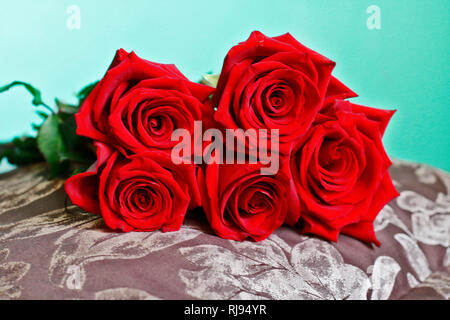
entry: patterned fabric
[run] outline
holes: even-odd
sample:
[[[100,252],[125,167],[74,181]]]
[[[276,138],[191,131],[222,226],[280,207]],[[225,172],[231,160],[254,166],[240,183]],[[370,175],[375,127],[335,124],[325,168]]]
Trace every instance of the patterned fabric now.
[[[283,227],[262,243],[238,242],[221,239],[211,233],[201,212],[191,212],[181,231],[172,233],[132,233],[122,234],[109,231],[100,217],[86,213],[69,203],[63,189],[63,181],[45,179],[43,166],[39,164],[17,170],[0,176],[0,299],[372,299],[450,299],[450,174],[427,166],[395,160],[390,172],[401,196],[385,206],[375,222],[377,235],[382,244],[381,248],[372,247],[349,237],[341,236],[337,244],[299,234],[297,228]]]

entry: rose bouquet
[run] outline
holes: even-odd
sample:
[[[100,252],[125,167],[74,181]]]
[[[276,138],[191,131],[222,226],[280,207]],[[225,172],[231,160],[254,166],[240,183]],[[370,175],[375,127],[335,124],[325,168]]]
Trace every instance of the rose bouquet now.
[[[48,162],[53,176],[77,169],[66,181],[65,188],[72,202],[89,212],[101,215],[109,228],[121,231],[178,231],[189,210],[201,207],[213,231],[220,237],[241,241],[249,238],[260,242],[285,223],[296,227],[300,232],[314,234],[333,241],[342,233],[379,246],[372,223],[382,207],[398,195],[392,183],[388,170],[391,163],[382,145],[382,136],[394,112],[357,105],[346,100],[357,95],[332,75],[334,62],[301,44],[289,34],[271,38],[255,30],[247,40],[233,47],[226,56],[220,75],[206,75],[200,84],[190,81],[173,65],[155,63],[140,58],[135,53],[118,50],[104,77],[81,92],[79,105],[71,106],[57,100],[58,113],[41,101],[39,91],[25,83],[17,82],[0,89],[4,91],[15,85],[24,85],[34,96],[33,103],[51,110],[51,114],[40,112],[46,120],[38,129],[38,138],[16,139],[2,154],[14,163],[21,164],[44,159]],[[20,156],[27,152],[33,154],[34,158]]]

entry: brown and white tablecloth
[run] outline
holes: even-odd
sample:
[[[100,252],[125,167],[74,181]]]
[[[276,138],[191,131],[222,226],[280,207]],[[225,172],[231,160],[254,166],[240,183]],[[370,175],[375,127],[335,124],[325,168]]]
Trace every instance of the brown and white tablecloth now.
[[[377,235],[382,244],[380,248],[370,246],[349,237],[341,236],[337,244],[300,234],[296,228],[283,227],[263,242],[236,242],[222,239],[212,234],[200,211],[189,214],[181,231],[172,233],[118,233],[108,230],[99,216],[89,214],[70,204],[65,193],[62,180],[46,180],[42,164],[22,168],[0,176],[0,299],[373,299],[450,299],[450,174],[428,166],[396,160],[390,171],[395,184],[401,195],[383,208],[375,223]]]

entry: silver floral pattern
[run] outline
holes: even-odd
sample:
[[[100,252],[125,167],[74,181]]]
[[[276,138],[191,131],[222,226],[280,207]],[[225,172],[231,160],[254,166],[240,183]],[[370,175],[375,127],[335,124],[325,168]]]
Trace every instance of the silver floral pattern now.
[[[133,299],[137,300],[156,299],[335,299],[382,300],[387,299],[416,298],[426,292],[426,298],[450,299],[450,175],[440,170],[424,165],[396,160],[390,172],[401,195],[382,209],[374,224],[377,235],[382,244],[381,248],[372,247],[346,236],[341,236],[337,244],[299,233],[298,227],[282,227],[267,239],[259,243],[249,241],[238,242],[221,239],[211,233],[201,213],[191,213],[180,231],[172,233],[116,233],[107,229],[101,217],[90,214],[68,203],[62,191],[63,180],[46,181],[42,165],[31,166],[0,176],[0,299]]]
[[[0,251],[0,300],[4,300],[15,299],[20,298],[22,288],[19,283],[22,278],[26,275],[30,268],[30,264],[25,262],[8,262],[7,259],[9,255],[9,249],[6,248]]]
[[[192,262],[204,268],[199,271],[180,270],[180,276],[186,284],[189,293],[198,298],[232,299],[241,298],[300,299],[365,299],[371,284],[369,279],[365,272],[355,266],[345,263],[340,253],[332,245],[325,241],[312,238],[306,239],[291,247],[275,234],[268,239],[259,243],[245,242],[239,243],[231,242],[235,250],[231,250],[212,245],[200,245],[195,247],[179,249],[183,255]]]

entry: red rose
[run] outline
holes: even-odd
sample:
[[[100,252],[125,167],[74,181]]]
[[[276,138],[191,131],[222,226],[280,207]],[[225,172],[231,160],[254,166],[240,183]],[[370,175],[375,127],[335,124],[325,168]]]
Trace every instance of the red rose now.
[[[373,222],[377,215],[384,205],[398,195],[392,183],[388,170],[391,163],[382,144],[382,137],[389,121],[394,112],[370,108],[353,104],[347,101],[337,100],[327,114],[320,114],[307,136],[293,146],[290,161],[291,174],[302,205],[300,220],[304,222],[303,232],[312,233],[336,242],[340,232],[367,242],[371,242],[380,245],[374,233]],[[295,215],[287,218],[294,220],[300,217]]]
[[[214,119],[227,128],[234,129],[241,128],[245,130],[250,128],[261,129],[279,129],[280,143],[283,144],[301,136],[307,131],[325,100],[336,98],[346,98],[356,96],[353,92],[331,75],[335,63],[302,45],[289,34],[271,38],[255,30],[251,35],[248,40],[239,44],[231,49],[225,59],[216,90],[213,96],[213,106],[217,108]]]
[[[200,205],[200,198],[196,181],[196,172],[194,166],[187,165],[177,166],[172,163],[169,153],[157,151],[150,151],[127,158],[103,143],[96,143],[97,149],[97,162],[86,172],[73,176],[66,181],[65,188],[73,203],[90,212],[102,215],[109,228],[126,232],[133,231],[152,231],[160,229],[165,232],[179,230],[183,222],[187,209]]]
[[[122,49],[117,51],[115,58],[103,79],[99,82],[83,104],[79,113],[76,114],[77,126],[77,134],[85,136],[108,144],[124,152],[139,153],[152,148],[163,149],[171,149],[177,142],[171,141],[172,132],[176,129],[186,129],[192,133],[195,120],[202,120],[205,115],[212,118],[212,111],[208,98],[214,90],[213,88],[192,82],[185,78],[174,65],[160,64],[141,59],[133,52],[129,54]]]
[[[275,175],[261,175],[260,171],[262,166],[258,164],[237,165],[229,164],[212,164],[205,167],[203,171],[199,171],[198,179],[204,210],[210,225],[216,234],[223,238],[242,241],[249,237],[256,241],[261,241],[269,236],[284,223],[288,210],[298,210],[298,202],[296,196],[291,199],[289,187],[290,183],[286,175],[281,170]]]

